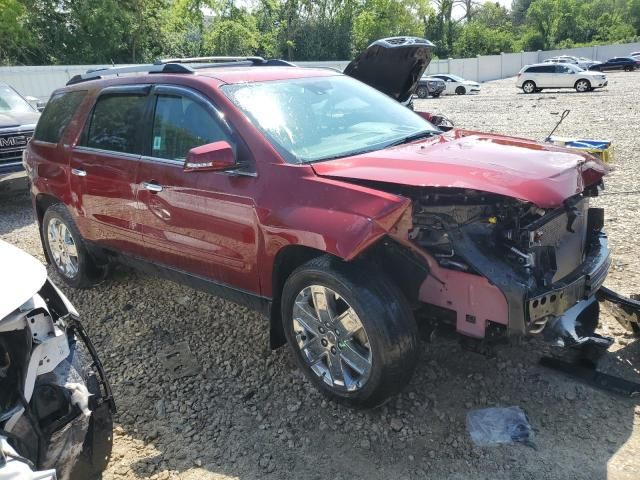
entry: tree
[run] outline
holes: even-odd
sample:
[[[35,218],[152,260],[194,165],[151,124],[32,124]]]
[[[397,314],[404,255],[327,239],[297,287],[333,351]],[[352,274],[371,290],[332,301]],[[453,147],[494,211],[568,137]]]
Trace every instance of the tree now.
[[[506,8],[495,2],[486,2],[477,9],[473,15],[473,21],[488,28],[507,30],[512,30],[512,22],[508,11]]]
[[[543,40],[544,49],[552,48],[555,40],[561,12],[559,10],[557,0],[534,0],[527,11],[527,21],[540,35]]]
[[[240,20],[228,19],[218,19],[214,20],[209,30],[205,33],[204,40],[204,47],[207,55],[217,55],[248,56],[255,55],[259,44],[259,33],[255,19],[247,15]]]
[[[490,29],[474,21],[466,26],[454,44],[454,53],[456,57],[471,57],[477,55],[493,55],[511,51],[513,48],[513,39],[510,33],[503,31]]]
[[[525,23],[527,18],[527,12],[533,0],[512,0],[511,10],[511,14],[514,25],[521,25]]]
[[[363,6],[353,22],[353,34],[354,46],[356,51],[362,50],[374,40],[386,37],[403,35],[424,36],[424,24],[421,20],[430,13],[431,9],[426,0],[411,1],[407,0],[365,0]]]
[[[34,44],[34,38],[31,31],[26,25],[27,17],[26,7],[16,0],[0,0],[0,39],[0,65],[5,64],[29,62]]]

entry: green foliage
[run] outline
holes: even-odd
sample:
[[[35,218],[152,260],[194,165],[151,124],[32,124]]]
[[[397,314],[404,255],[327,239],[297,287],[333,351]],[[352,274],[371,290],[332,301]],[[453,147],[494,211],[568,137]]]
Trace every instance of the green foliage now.
[[[0,0],[0,64],[21,63],[27,61],[34,44],[34,38],[31,32],[26,26],[26,7],[17,0]]]
[[[163,56],[240,55],[258,55],[296,60],[342,60],[351,58],[376,39],[395,35],[412,35],[426,37],[434,43],[436,56],[471,56],[523,50],[535,50],[636,40],[640,34],[640,0],[513,0],[510,11],[494,1],[470,0],[0,0],[0,64],[47,64],[124,63],[150,61]]]
[[[353,30],[353,38],[355,50],[359,51],[365,48],[373,41],[380,38],[403,35],[424,36],[424,27],[421,18],[430,14],[430,8],[428,2],[424,1],[396,0],[365,0],[364,4],[354,21]]]

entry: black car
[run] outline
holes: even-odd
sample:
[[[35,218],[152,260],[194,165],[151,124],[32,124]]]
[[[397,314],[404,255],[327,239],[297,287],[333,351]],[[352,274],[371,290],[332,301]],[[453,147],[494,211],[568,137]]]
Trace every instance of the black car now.
[[[617,70],[632,71],[640,67],[640,60],[637,60],[631,57],[617,57],[609,59],[605,62],[588,67],[591,70],[603,71],[612,70]]]
[[[9,85],[0,83],[0,191],[7,190],[26,182],[26,176],[22,164],[22,153],[31,138],[40,115],[39,111]]]
[[[419,82],[415,92],[418,97],[422,99],[427,98],[429,95],[435,98],[439,97],[446,88],[446,84],[443,80],[431,77],[430,78],[422,77]]]

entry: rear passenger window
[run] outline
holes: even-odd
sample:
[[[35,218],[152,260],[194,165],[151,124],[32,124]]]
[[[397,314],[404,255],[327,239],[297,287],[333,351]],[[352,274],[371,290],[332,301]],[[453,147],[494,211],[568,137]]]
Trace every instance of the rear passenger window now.
[[[69,91],[58,93],[52,96],[47,105],[38,122],[33,138],[40,141],[54,143],[58,143],[77,108],[85,96],[87,91]]]
[[[228,137],[220,124],[204,106],[189,98],[180,96],[158,95],[156,103],[152,140],[152,157],[181,161],[185,159],[189,150],[198,146],[223,140],[229,141]]]
[[[531,67],[526,70],[526,73],[539,73],[541,69],[541,67],[539,67],[533,66],[535,67]]]
[[[139,130],[138,125],[143,116],[146,96],[126,94],[108,95],[100,97],[95,106],[89,125],[86,138],[86,146],[99,149],[127,153],[140,154],[141,150]]]

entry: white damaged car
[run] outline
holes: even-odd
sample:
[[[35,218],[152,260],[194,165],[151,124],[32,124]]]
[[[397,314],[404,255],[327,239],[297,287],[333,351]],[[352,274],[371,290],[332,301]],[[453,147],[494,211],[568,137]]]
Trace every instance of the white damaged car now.
[[[45,480],[85,480],[99,477],[106,466],[112,448],[112,413],[116,410],[110,388],[94,348],[78,319],[78,314],[68,300],[47,277],[45,266],[26,253],[0,240],[0,480],[32,479]]]

